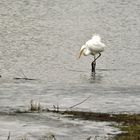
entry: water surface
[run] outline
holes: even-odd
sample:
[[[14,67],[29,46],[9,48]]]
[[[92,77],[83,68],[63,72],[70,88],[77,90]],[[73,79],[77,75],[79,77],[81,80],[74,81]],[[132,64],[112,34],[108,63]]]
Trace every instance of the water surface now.
[[[37,100],[45,107],[52,108],[53,105],[58,105],[63,109],[68,108],[90,96],[89,100],[74,108],[78,110],[86,110],[97,112],[116,112],[139,113],[140,103],[140,54],[139,28],[140,24],[139,16],[140,12],[140,1],[122,0],[117,1],[109,0],[80,0],[74,1],[62,0],[64,1],[56,0],[51,1],[49,0],[22,0],[18,1],[2,0],[0,4],[0,72],[2,76],[0,80],[0,110],[1,114],[11,112],[17,109],[23,109],[28,108],[31,99]],[[39,139],[51,130],[56,135],[58,139],[64,140],[73,139],[86,139],[89,135],[94,136],[99,135],[101,138],[112,132],[106,123],[89,122],[87,121],[84,122],[79,120],[73,121],[66,119],[57,120],[52,114],[48,115],[47,121],[45,118],[46,114],[30,114],[28,115],[20,115],[14,116],[0,115],[0,123],[3,127],[0,132],[0,136],[5,139],[9,131],[14,131],[13,138],[17,138],[25,134],[30,133],[30,139]],[[91,77],[90,69],[90,64],[93,60],[92,56],[86,57],[82,57],[79,61],[77,58],[80,47],[95,33],[100,34],[103,42],[108,46],[97,63],[96,77]],[[24,74],[26,77],[39,79],[35,81],[13,80],[13,77],[23,77]],[[49,121],[49,124],[44,124]],[[76,124],[75,128],[72,126]],[[61,126],[59,130],[59,125]]]

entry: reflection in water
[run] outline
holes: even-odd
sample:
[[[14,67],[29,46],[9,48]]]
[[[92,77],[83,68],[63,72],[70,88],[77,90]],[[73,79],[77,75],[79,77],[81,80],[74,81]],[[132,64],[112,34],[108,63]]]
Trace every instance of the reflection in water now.
[[[100,74],[91,73],[90,80],[89,78],[90,82],[91,83],[101,83],[102,81],[103,76]]]
[[[120,71],[124,69],[96,69],[99,71],[108,71],[106,72],[113,71]]]
[[[104,78],[104,75],[101,73],[96,73],[96,74],[91,72],[90,74],[85,73],[87,74],[82,73],[84,74],[80,74],[80,79],[82,82],[87,84],[88,83],[101,84]]]

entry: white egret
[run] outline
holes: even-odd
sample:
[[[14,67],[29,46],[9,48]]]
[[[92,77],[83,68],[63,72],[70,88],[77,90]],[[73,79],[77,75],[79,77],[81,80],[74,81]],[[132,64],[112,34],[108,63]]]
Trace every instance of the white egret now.
[[[80,52],[79,59],[83,53],[84,56],[91,55],[95,56],[94,57],[94,60],[91,64],[92,68],[92,72],[96,73],[95,72],[95,70],[96,60],[101,56],[101,52],[103,52],[105,47],[105,44],[101,42],[101,39],[99,35],[93,35],[91,39],[86,42],[85,45],[82,46],[80,50]],[[96,58],[97,53],[98,55]]]

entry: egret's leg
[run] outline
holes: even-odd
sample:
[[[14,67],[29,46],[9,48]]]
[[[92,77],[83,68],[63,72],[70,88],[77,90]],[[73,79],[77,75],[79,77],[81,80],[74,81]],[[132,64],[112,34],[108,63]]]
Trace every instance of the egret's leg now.
[[[101,54],[100,52],[97,58],[96,59],[94,54],[94,60],[91,64],[92,68],[92,73],[96,74],[95,73],[96,61],[101,55]]]
[[[94,62],[96,58],[94,54]]]
[[[95,58],[96,59],[94,54],[94,60],[91,64],[92,70],[92,75],[94,73],[95,75],[95,70],[96,62]]]
[[[97,58],[94,58],[94,62],[95,61],[101,56],[101,54],[100,52]]]
[[[96,61],[93,61],[91,64],[92,69],[92,73],[95,73]]]

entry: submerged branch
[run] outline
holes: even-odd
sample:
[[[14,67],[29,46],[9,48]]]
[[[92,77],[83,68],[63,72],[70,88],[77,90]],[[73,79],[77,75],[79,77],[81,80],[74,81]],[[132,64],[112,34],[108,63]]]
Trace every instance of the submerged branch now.
[[[68,108],[70,108],[71,109],[83,103],[91,97],[92,96],[88,96],[87,98],[80,102]]]
[[[22,69],[21,68],[21,72],[23,76],[24,77],[15,77],[12,79],[19,80],[36,80],[38,79],[29,78],[26,76]]]

